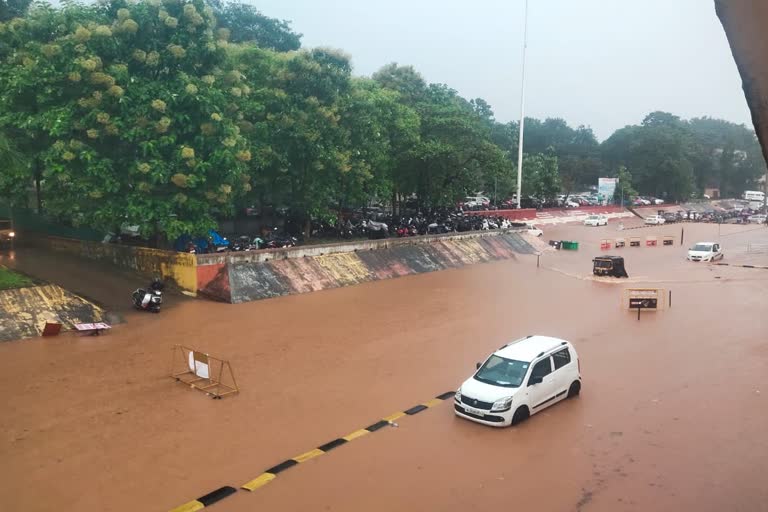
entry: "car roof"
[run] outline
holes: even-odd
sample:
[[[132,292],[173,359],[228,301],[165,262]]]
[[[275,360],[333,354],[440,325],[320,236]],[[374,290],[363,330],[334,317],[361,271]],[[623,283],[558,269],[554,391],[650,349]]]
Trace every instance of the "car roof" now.
[[[537,358],[541,354],[549,351],[567,343],[565,340],[552,337],[544,336],[534,335],[509,343],[495,352],[495,355],[502,357],[521,361],[530,362]]]
[[[714,245],[717,243],[713,242],[708,242],[704,241],[706,242],[697,242],[693,245]]]

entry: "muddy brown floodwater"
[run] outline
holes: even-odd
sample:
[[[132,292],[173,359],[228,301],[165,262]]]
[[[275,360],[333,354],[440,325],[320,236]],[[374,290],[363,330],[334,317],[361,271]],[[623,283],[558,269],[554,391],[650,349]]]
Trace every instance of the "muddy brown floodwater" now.
[[[632,283],[647,283],[673,290],[673,308],[640,318],[620,308],[622,284],[596,282],[588,277],[601,238],[617,237],[615,223],[605,227],[563,226],[547,230],[547,237],[581,240],[579,252],[546,252],[538,270],[535,256],[236,306],[188,300],[155,316],[134,316],[105,337],[40,339],[0,344],[0,395],[5,408],[0,419],[0,511],[165,511],[226,484],[238,487],[271,466],[456,387],[473,371],[475,363],[506,341],[530,333],[548,334],[573,341],[580,355],[584,386],[581,396],[548,409],[517,428],[493,429],[453,417],[451,399],[437,406],[289,470],[255,493],[243,491],[212,506],[214,511],[382,511],[401,510],[680,511],[764,510],[768,499],[768,437],[764,436],[768,418],[768,271],[683,262],[686,247],[698,239],[717,240],[717,225],[686,226],[685,246],[624,249]],[[231,360],[242,392],[217,402],[166,378],[172,344],[183,343]],[[768,242],[768,230],[723,225],[720,235],[728,261],[768,265],[768,253],[747,253],[747,243]],[[680,226],[633,230],[639,236],[679,231]]]

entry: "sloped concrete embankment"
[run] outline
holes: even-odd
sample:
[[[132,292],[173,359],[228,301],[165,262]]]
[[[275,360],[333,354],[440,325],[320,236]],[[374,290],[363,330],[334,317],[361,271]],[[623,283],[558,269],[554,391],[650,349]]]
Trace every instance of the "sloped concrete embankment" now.
[[[533,254],[536,250],[517,233],[486,233],[467,235],[453,235],[416,240],[384,240],[320,247],[297,248],[292,250],[198,258],[198,293],[224,302],[239,303],[293,294],[305,293],[463,266],[477,263],[515,258],[515,254]]]
[[[69,292],[58,286],[50,285],[37,286],[0,291],[0,341],[8,341],[40,336],[46,322],[55,322],[62,323],[65,328],[69,328],[78,323],[91,323],[101,321],[104,313],[101,308],[78,296]]]

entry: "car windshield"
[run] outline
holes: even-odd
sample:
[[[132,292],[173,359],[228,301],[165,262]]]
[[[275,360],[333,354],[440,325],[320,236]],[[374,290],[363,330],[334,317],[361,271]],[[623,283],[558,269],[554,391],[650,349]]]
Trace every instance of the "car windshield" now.
[[[487,384],[497,386],[514,388],[520,386],[531,363],[503,358],[494,354],[485,363],[474,375],[474,379]]]
[[[699,251],[708,252],[711,250],[712,246],[708,244],[696,244],[691,250],[695,251]]]
[[[588,217],[588,220],[597,220],[598,218],[598,216],[594,215],[592,215]]]

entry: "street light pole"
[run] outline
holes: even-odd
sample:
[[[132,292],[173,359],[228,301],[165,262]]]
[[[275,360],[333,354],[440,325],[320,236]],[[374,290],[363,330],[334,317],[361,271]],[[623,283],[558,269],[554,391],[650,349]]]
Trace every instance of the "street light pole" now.
[[[522,59],[521,100],[518,149],[517,198],[517,207],[519,210],[522,206],[522,173],[523,151],[524,128],[525,108],[525,75],[526,59],[527,39],[528,17],[528,0],[525,0],[524,29],[524,39]]]

